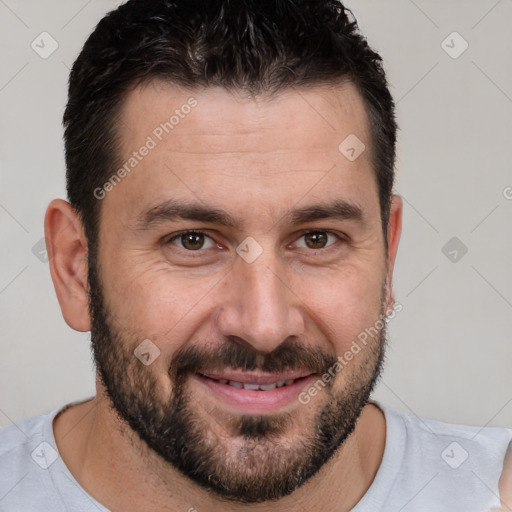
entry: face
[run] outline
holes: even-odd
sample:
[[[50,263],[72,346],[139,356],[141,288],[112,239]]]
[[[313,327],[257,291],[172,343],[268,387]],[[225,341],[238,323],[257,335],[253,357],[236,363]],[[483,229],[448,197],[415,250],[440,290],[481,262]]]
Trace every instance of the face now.
[[[353,85],[288,91],[273,97],[252,99],[214,88],[194,93],[157,82],[132,91],[125,101],[120,128],[122,166],[129,170],[106,186],[101,203],[101,221],[97,248],[89,247],[90,314],[94,354],[101,380],[115,411],[156,455],[197,483],[232,501],[261,502],[286,496],[315,474],[352,432],[380,372],[384,349],[384,328],[346,364],[339,364],[360,333],[375,325],[389,300],[387,267],[376,182],[370,163],[370,144],[363,103]],[[337,147],[352,133],[367,147],[358,157]]]

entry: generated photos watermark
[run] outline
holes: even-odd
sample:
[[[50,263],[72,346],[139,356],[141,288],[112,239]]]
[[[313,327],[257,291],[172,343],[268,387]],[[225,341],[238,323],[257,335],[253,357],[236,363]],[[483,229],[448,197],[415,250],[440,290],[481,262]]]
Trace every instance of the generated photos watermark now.
[[[131,157],[125,161],[123,165],[100,187],[94,189],[93,194],[96,199],[101,200],[105,198],[107,193],[114,189],[131,171],[137,167],[140,162],[154,150],[161,141],[189,114],[198,104],[197,98],[191,97],[180,108],[174,110],[174,114],[170,116],[168,120],[159,124],[146,139],[145,143],[136,151],[133,152]]]
[[[354,339],[349,349],[344,352],[343,355],[338,356],[337,361],[316,381],[306,390],[300,393],[298,399],[301,404],[305,405],[309,403],[314,396],[331,382],[342,369],[349,364],[368,342],[374,340],[384,328],[387,322],[395,317],[397,313],[402,312],[403,306],[400,302],[395,302],[391,311],[386,315],[380,314],[378,319],[372,326],[365,329]]]

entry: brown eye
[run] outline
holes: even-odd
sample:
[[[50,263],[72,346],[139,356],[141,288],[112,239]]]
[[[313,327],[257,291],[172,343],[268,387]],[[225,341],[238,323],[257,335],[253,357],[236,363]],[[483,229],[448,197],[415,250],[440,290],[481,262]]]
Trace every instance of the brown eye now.
[[[210,237],[201,232],[190,231],[184,232],[173,237],[168,241],[171,243],[189,251],[197,251],[208,248],[213,247],[214,244]]]
[[[184,248],[191,250],[196,250],[201,249],[204,243],[204,235],[196,233],[188,233],[181,235],[181,242]]]
[[[332,245],[337,241],[342,240],[342,237],[333,233],[329,231],[311,231],[301,235],[301,236],[295,244],[297,247],[305,249],[317,249],[315,250],[325,249]]]
[[[312,232],[304,235],[305,242],[308,248],[316,249],[320,249],[326,246],[328,239],[326,232]]]

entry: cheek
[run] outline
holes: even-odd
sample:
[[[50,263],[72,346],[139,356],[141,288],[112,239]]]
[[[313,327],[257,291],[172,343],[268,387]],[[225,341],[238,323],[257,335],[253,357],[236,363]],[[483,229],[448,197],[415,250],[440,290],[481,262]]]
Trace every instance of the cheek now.
[[[321,326],[325,336],[330,342],[337,354],[341,354],[348,349],[357,336],[368,328],[374,325],[379,318],[381,307],[382,276],[376,273],[362,272],[358,269],[353,268],[331,275],[326,281],[317,280],[314,287],[305,280],[302,285],[307,287],[308,292],[300,295],[304,302],[315,316],[317,325]]]
[[[172,351],[180,345],[184,339],[184,330],[191,325],[191,319],[195,318],[208,297],[215,289],[219,276],[192,277],[185,272],[171,272],[165,263],[138,263],[134,257],[129,265],[110,266],[110,272],[106,278],[108,293],[104,290],[108,307],[113,314],[117,324],[135,337],[148,338],[157,343],[161,350]],[[176,347],[169,344],[176,339]]]

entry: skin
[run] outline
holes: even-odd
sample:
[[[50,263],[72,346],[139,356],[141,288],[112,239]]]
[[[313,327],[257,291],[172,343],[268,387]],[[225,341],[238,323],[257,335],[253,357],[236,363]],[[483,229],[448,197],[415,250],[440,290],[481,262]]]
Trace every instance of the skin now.
[[[124,103],[120,128],[123,158],[129,158],[161,122],[193,96],[199,104],[102,200],[98,257],[105,300],[119,330],[154,341],[162,353],[148,369],[157,377],[159,398],[171,392],[167,369],[177,349],[206,341],[220,346],[230,336],[261,354],[270,353],[292,336],[313,347],[342,356],[360,332],[375,324],[381,310],[382,283],[387,283],[386,309],[393,307],[392,276],[401,230],[402,200],[394,194],[388,229],[388,253],[384,245],[376,180],[369,158],[371,150],[364,104],[354,85],[289,90],[274,97],[252,99],[217,88],[191,92],[154,81],[129,93]],[[193,483],[157,457],[119,419],[112,407],[99,377],[95,399],[72,407],[55,418],[54,431],[60,454],[73,475],[86,491],[113,511],[158,510],[268,510],[269,504],[227,504]],[[349,511],[369,489],[381,462],[385,443],[385,421],[382,411],[371,403],[365,406],[353,433],[320,471],[303,486],[270,506],[277,512],[296,509],[298,501],[305,510]],[[91,330],[87,291],[87,242],[80,221],[68,203],[57,198],[48,206],[45,221],[52,277],[64,319],[75,331]],[[226,210],[238,222],[236,227],[186,220],[168,221],[148,230],[135,229],[137,213],[171,197]],[[364,221],[321,219],[298,225],[286,222],[285,214],[295,208],[336,199],[350,200],[362,208]],[[227,418],[235,412],[205,387],[191,380],[188,388],[205,420],[228,433]],[[295,420],[283,442],[292,445],[329,397],[321,390],[306,407],[295,401],[285,407]],[[174,244],[161,242],[172,234],[188,229],[204,230],[215,243],[198,256]],[[303,234],[311,228],[349,236],[348,244],[332,236],[323,252],[306,247]],[[355,161],[349,161],[337,147],[350,134],[356,134],[367,148]],[[236,248],[248,236],[254,237],[264,252],[250,265],[237,255]],[[338,392],[347,386],[345,379],[356,375],[365,359],[364,349],[335,380]],[[236,448],[234,440],[224,438],[227,455]]]
[[[502,504],[502,508],[504,511],[508,510],[512,510],[512,441],[508,444],[508,448],[504,458],[503,466],[503,470],[499,482],[499,486],[500,496]]]

